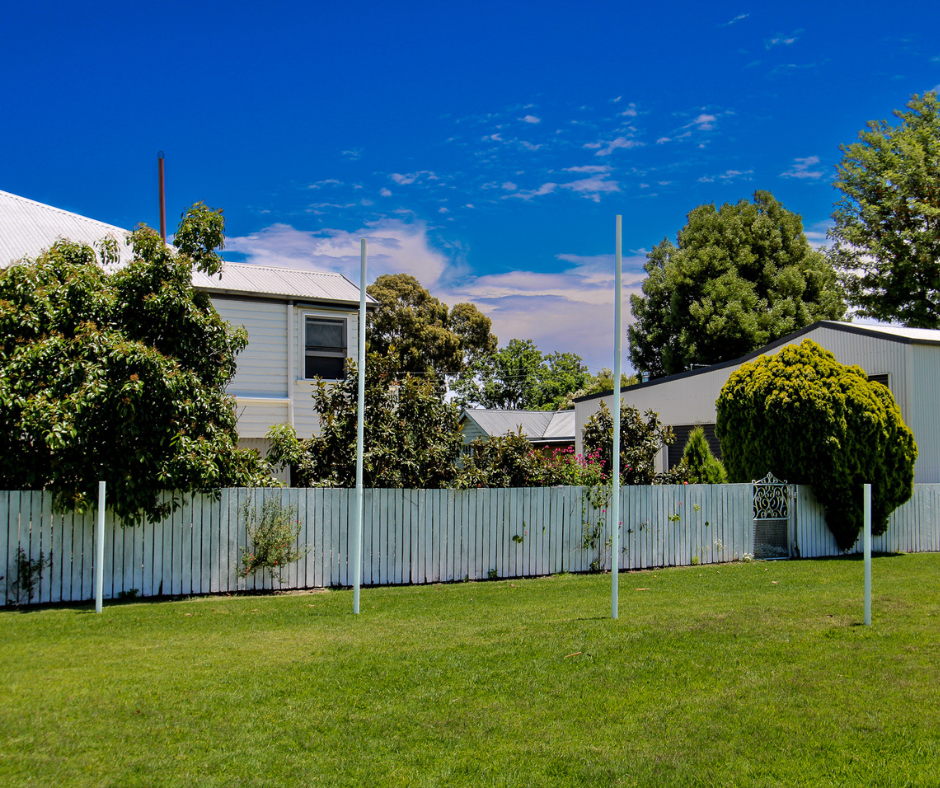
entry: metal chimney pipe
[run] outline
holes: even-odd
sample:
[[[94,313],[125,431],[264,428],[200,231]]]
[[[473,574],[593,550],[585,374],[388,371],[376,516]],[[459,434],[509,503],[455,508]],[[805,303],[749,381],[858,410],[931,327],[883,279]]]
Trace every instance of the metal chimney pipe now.
[[[161,237],[164,243],[166,242],[166,220],[165,197],[164,155],[162,150],[158,152],[158,170],[159,192],[160,228]]]

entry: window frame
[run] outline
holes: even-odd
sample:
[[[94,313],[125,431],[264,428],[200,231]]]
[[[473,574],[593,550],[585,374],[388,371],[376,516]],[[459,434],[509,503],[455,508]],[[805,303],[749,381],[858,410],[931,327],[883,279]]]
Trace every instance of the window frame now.
[[[306,381],[315,381],[317,376],[307,377],[307,358],[311,356],[322,358],[340,358],[345,361],[349,356],[349,331],[348,318],[344,316],[327,315],[310,312],[303,312],[300,324],[300,379]],[[318,350],[311,350],[307,343],[307,331],[308,321],[342,325],[343,343],[342,351],[324,349]],[[325,380],[342,380],[345,376],[345,371],[339,378],[321,378]]]

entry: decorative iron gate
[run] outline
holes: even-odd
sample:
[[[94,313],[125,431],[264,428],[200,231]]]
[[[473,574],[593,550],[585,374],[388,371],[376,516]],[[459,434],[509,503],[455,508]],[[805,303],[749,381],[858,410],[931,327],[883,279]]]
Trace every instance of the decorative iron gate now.
[[[793,508],[791,504],[792,497],[790,487],[785,480],[776,479],[769,471],[765,478],[754,482],[754,557],[758,559],[782,559],[790,557],[790,527]]]

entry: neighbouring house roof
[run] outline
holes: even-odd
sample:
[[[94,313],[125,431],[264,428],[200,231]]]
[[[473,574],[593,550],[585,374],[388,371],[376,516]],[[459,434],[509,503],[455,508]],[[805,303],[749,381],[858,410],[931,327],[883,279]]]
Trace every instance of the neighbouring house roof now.
[[[93,246],[105,236],[117,240],[120,264],[133,260],[133,253],[127,242],[127,230],[0,190],[0,269],[26,257],[35,257],[58,240],[64,238]],[[346,305],[359,305],[359,288],[344,276],[334,273],[242,263],[226,262],[221,275],[210,276],[198,271],[193,272],[192,279],[194,287],[216,295],[264,297]],[[367,295],[367,304],[372,306],[378,303]]]
[[[940,346],[940,330],[903,327],[879,324],[864,324],[822,320],[770,343],[765,346],[742,357],[680,373],[651,380],[630,387],[631,391],[667,383],[671,381],[703,374],[744,363],[777,348],[794,342],[816,330],[822,328],[845,332],[898,343]],[[574,402],[583,402],[608,396],[612,394],[611,390],[577,398]],[[621,387],[621,392],[627,390]]]
[[[487,435],[493,437],[517,432],[520,428],[531,442],[546,443],[560,443],[573,442],[575,438],[575,410],[550,411],[468,409],[463,412],[461,419],[470,419]]]

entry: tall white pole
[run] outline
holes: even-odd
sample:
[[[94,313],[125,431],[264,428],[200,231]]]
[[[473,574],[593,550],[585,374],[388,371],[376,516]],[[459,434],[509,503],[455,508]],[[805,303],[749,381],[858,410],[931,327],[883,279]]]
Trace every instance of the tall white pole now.
[[[864,561],[864,622],[866,626],[871,626],[871,588],[872,582],[871,549],[872,530],[871,517],[871,484],[865,484],[863,488],[864,526],[863,539]]]
[[[103,578],[105,519],[106,497],[106,485],[105,481],[99,481],[98,508],[97,512],[95,558],[95,603],[96,613],[101,613],[103,609]]]
[[[612,618],[616,620],[619,616],[619,568],[620,546],[620,454],[621,432],[621,400],[620,383],[621,379],[622,291],[622,234],[621,230],[622,218],[617,214],[616,221],[616,261],[615,284],[615,342],[613,416],[612,476],[611,504],[612,540],[612,593],[611,598]]]
[[[359,326],[358,333],[358,400],[356,474],[356,512],[353,551],[354,613],[360,613],[360,590],[362,563],[361,558],[363,511],[363,462],[364,440],[365,402],[366,292],[367,282],[367,239],[361,238],[361,245]]]

